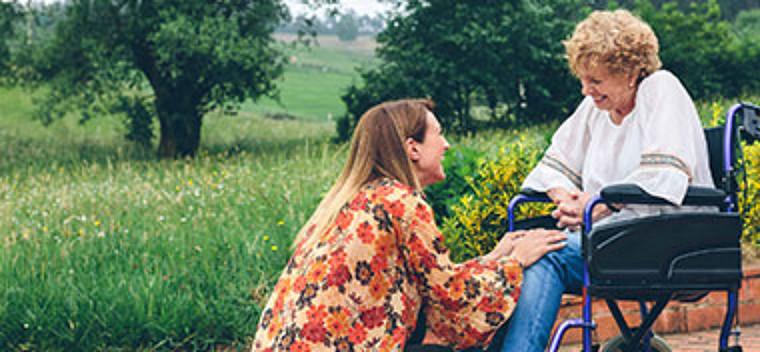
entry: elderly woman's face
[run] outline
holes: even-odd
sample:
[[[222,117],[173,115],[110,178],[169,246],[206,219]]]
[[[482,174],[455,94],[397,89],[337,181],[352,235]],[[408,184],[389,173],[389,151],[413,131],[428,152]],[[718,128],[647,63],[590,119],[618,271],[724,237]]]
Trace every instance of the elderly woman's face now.
[[[634,75],[618,74],[614,74],[601,65],[591,69],[579,70],[579,76],[582,86],[582,95],[592,97],[597,108],[610,112],[613,116],[618,115],[625,116],[634,108],[636,87]]]

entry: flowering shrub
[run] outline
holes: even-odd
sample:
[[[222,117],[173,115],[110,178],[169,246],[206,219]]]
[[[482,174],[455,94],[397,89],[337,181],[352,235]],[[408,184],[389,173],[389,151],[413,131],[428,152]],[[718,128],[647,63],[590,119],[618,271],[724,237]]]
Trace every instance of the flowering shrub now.
[[[749,246],[755,248],[755,254],[760,253],[760,142],[756,142],[750,146],[744,146],[745,169],[747,181],[746,186],[740,179],[740,190],[739,199],[740,207],[743,211],[744,219],[744,223],[743,242]]]
[[[502,146],[494,158],[486,158],[472,176],[464,177],[470,187],[470,192],[456,196],[460,199],[451,207],[452,215],[443,218],[441,229],[444,234],[453,259],[459,261],[487,253],[508,229],[508,206],[510,199],[518,194],[523,180],[540,159],[543,149],[522,139]],[[548,210],[549,204],[528,204],[518,208],[518,218],[543,214]]]
[[[738,193],[739,203],[739,208],[743,215],[743,223],[744,225],[742,239],[748,249],[754,248],[754,253],[745,253],[745,256],[751,256],[760,254],[760,142],[755,142],[751,144],[742,141],[742,153],[744,161],[743,172],[738,175],[738,179],[739,189]],[[724,124],[726,111],[722,108],[732,104],[720,104],[714,101],[709,108],[709,118],[705,125],[710,127]]]

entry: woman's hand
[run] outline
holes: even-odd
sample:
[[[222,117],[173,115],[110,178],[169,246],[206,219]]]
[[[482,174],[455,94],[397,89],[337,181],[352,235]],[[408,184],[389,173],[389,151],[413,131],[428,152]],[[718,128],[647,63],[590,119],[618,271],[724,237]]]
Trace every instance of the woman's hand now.
[[[566,243],[564,241],[568,238],[565,234],[556,230],[537,229],[535,230],[527,231],[522,237],[515,241],[512,252],[514,256],[523,267],[528,267],[547,253],[565,247]]]
[[[592,194],[585,192],[577,191],[567,192],[567,196],[560,201],[555,201],[557,208],[552,212],[552,216],[558,220],[557,226],[560,228],[568,228],[574,231],[578,230],[583,223],[585,207],[592,198]],[[597,221],[611,214],[611,212],[607,207],[597,206],[593,208],[592,221]]]
[[[556,188],[549,189],[546,193],[553,202],[558,205],[561,203],[572,200],[572,196],[570,191],[560,187],[554,187]]]
[[[509,232],[504,235],[491,252],[484,256],[484,259],[489,260],[494,260],[502,257],[507,256],[512,253],[515,243],[519,239],[527,232],[525,231],[516,231],[514,232]]]

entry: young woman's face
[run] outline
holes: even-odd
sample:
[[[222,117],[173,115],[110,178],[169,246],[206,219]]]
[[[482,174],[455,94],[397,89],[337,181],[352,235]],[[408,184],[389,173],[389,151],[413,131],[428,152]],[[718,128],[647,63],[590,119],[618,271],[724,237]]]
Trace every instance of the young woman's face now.
[[[441,181],[445,179],[445,173],[442,165],[442,161],[445,152],[450,146],[442,134],[442,129],[436,117],[432,112],[428,112],[426,117],[427,123],[426,130],[423,142],[411,141],[410,157],[413,163],[415,173],[422,187]]]
[[[620,113],[624,116],[633,109],[635,102],[635,90],[636,92],[635,80],[631,75],[621,74],[614,74],[600,65],[593,69],[588,69],[579,71],[579,76],[582,86],[582,95],[592,97],[597,108],[613,113]]]

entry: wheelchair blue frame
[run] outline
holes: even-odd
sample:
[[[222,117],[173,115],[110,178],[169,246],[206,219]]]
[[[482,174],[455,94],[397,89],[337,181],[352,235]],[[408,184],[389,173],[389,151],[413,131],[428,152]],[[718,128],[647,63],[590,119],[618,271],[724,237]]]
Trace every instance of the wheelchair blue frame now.
[[[584,283],[582,291],[583,310],[581,319],[570,319],[561,323],[556,330],[549,347],[549,351],[558,351],[562,339],[566,331],[571,328],[582,328],[583,351],[592,352],[592,331],[597,327],[592,318],[591,295],[589,291],[591,284],[588,263],[584,260]],[[614,300],[607,299],[607,303],[613,316],[626,340],[643,341],[645,350],[649,351],[649,340],[652,336],[651,327],[672,297],[674,293],[669,293],[664,300],[658,300],[649,312],[645,301],[639,301],[642,319],[641,325],[638,330],[634,332],[628,327],[622,314]],[[746,107],[758,110],[757,106],[742,103],[733,105],[727,113],[723,134],[723,173],[727,177],[733,177],[735,171],[733,166],[734,152],[732,143],[736,137],[735,117],[739,111]],[[728,351],[729,336],[739,336],[739,331],[730,331],[738,310],[738,287],[727,291],[727,310],[721,330],[719,341],[719,351]],[[514,217],[514,212],[518,204],[526,202],[552,202],[544,193],[528,193],[519,195],[512,199],[508,207],[509,231],[514,231],[515,226]],[[726,191],[723,208],[725,212],[736,213],[738,208],[735,189],[731,189],[731,181],[724,179],[724,184],[715,186]],[[594,207],[606,201],[600,196],[595,196],[586,206],[584,216],[583,241],[592,230],[591,215]]]

